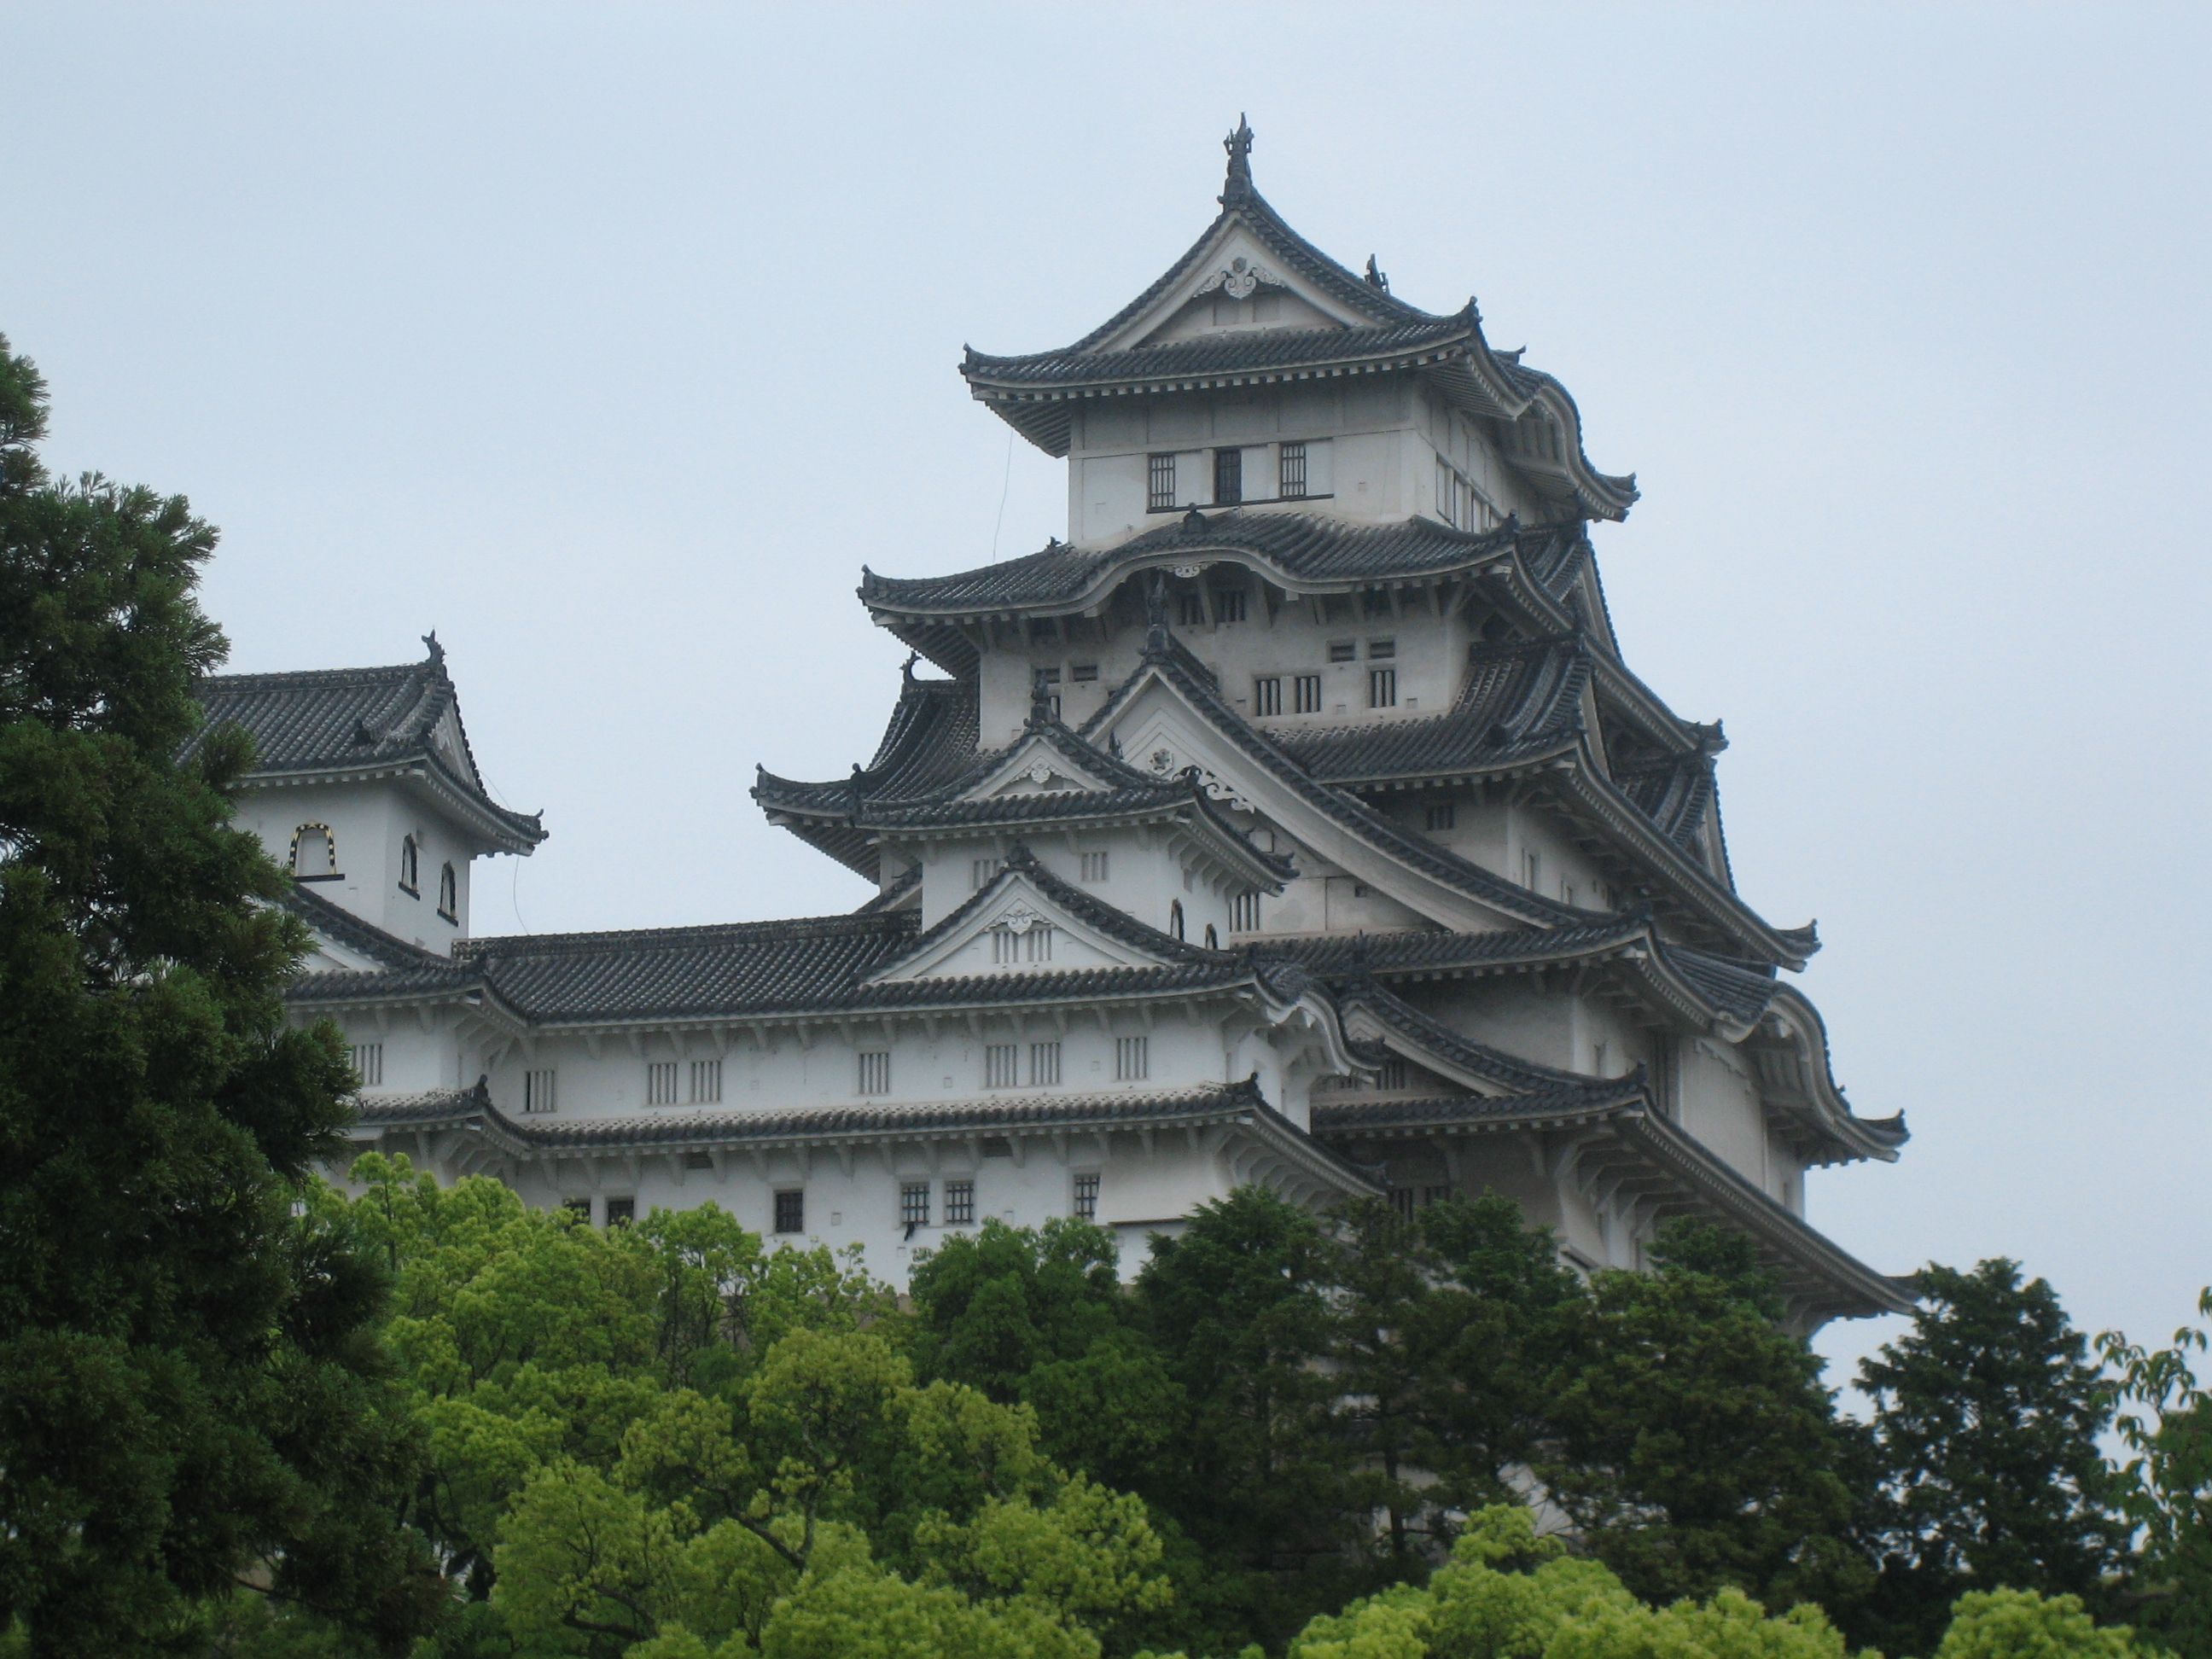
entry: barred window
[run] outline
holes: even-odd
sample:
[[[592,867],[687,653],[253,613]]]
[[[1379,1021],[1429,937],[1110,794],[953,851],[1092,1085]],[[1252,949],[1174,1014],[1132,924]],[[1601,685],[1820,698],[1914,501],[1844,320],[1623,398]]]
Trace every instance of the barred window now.
[[[1417,1193],[1413,1188],[1392,1188],[1389,1195],[1390,1203],[1401,1219],[1410,1222],[1413,1218],[1416,1205]]]
[[[1208,620],[1204,594],[1195,592],[1185,592],[1178,595],[1178,624],[1188,627],[1204,626]]]
[[[647,1104],[661,1105],[675,1103],[677,1100],[678,1069],[677,1061],[648,1063],[647,1069]]]
[[[1373,669],[1369,672],[1369,705],[1372,709],[1395,707],[1397,702],[1397,676],[1395,669]]]
[[[1220,624],[1241,623],[1247,619],[1248,595],[1243,590],[1223,589],[1213,592],[1213,606],[1215,619]]]
[[[909,1230],[929,1224],[931,1187],[927,1182],[902,1183],[900,1221]]]
[[[1032,1087],[1057,1085],[1061,1080],[1061,1045],[1058,1041],[1030,1043],[1030,1081]]]
[[[718,1059],[691,1061],[690,1067],[690,1097],[692,1103],[715,1103],[722,1099],[722,1062]]]
[[[1096,662],[1072,664],[1070,671],[1070,678],[1073,682],[1079,683],[1097,682],[1099,673],[1099,665]]]
[[[778,1234],[799,1234],[805,1231],[804,1190],[787,1189],[776,1191],[774,1195],[774,1231]]]
[[[411,896],[418,896],[418,852],[416,843],[412,836],[403,836],[400,860],[399,887]]]
[[[988,1044],[985,1049],[985,1087],[989,1088],[1011,1088],[1018,1084],[1018,1044]]]
[[[1097,1219],[1100,1178],[1097,1174],[1080,1174],[1073,1176],[1073,1213],[1079,1218],[1092,1222]]]
[[[1357,655],[1357,646],[1355,641],[1330,641],[1328,647],[1328,660],[1332,663],[1343,663],[1355,661]]]
[[[1526,849],[1523,855],[1524,885],[1532,891],[1539,890],[1542,863],[1540,852],[1535,849]]]
[[[1231,929],[1232,933],[1255,933],[1261,930],[1261,893],[1255,890],[1237,893],[1231,899]]]
[[[1408,1085],[1409,1073],[1407,1061],[1401,1057],[1392,1056],[1385,1059],[1381,1066],[1376,1087],[1384,1090],[1405,1090]]]
[[[1253,710],[1255,715],[1279,715],[1282,711],[1282,684],[1280,677],[1261,677],[1255,679],[1254,686]]]
[[[1295,676],[1294,694],[1294,712],[1300,714],[1319,713],[1322,707],[1322,677],[1316,674]]]
[[[858,1055],[858,1092],[862,1095],[882,1095],[890,1093],[890,1057],[889,1052],[868,1052]]]
[[[1103,883],[1109,878],[1109,853],[1103,850],[1080,854],[1080,880],[1091,884]]]
[[[526,1070],[525,1079],[524,1110],[527,1113],[550,1113],[556,1109],[556,1072],[552,1067]]]
[[[1053,957],[1052,936],[1054,930],[1048,925],[1033,924],[1019,933],[1006,927],[991,932],[994,964],[1003,965],[1024,962],[1049,962]]]
[[[1136,1036],[1115,1038],[1115,1080],[1145,1080],[1148,1076],[1148,1036]]]
[[[1152,453],[1148,457],[1149,467],[1148,509],[1152,510],[1172,509],[1176,504],[1176,455],[1170,453]]]
[[[383,1058],[381,1042],[353,1045],[349,1050],[349,1059],[358,1083],[366,1087],[381,1086],[383,1079]]]
[[[1372,659],[1388,659],[1395,658],[1395,638],[1376,638],[1368,641],[1368,657]]]
[[[572,1197],[562,1200],[562,1208],[565,1214],[579,1218],[583,1224],[590,1224],[592,1214],[592,1200],[587,1197]]]
[[[1213,501],[1216,505],[1236,505],[1243,501],[1242,448],[1221,448],[1213,452],[1214,486]]]
[[[1000,868],[1000,860],[994,858],[983,858],[971,860],[971,888],[978,891],[988,885],[996,876]]]
[[[1423,1202],[1425,1206],[1447,1202],[1454,1196],[1455,1188],[1449,1184],[1425,1185],[1422,1190]]]
[[[1307,446],[1304,442],[1285,443],[1280,447],[1279,462],[1279,495],[1284,499],[1300,499],[1307,495]]]
[[[457,921],[458,898],[458,879],[454,866],[449,862],[443,865],[441,871],[437,904],[437,911],[441,918],[449,921]]]
[[[975,1187],[972,1180],[949,1180],[945,1184],[944,1200],[944,1221],[948,1225],[965,1225],[973,1224],[975,1217]]]
[[[620,1225],[628,1225],[635,1223],[636,1210],[635,1197],[609,1197],[605,1203],[604,1224],[610,1228]]]
[[[1455,826],[1455,809],[1454,802],[1431,804],[1426,810],[1426,828],[1431,831],[1452,830]]]

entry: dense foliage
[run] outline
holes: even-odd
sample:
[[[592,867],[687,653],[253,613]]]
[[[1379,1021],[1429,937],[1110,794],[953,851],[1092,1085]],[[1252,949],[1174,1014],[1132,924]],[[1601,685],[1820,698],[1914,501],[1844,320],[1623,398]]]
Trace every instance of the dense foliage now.
[[[278,995],[305,947],[305,931],[271,900],[284,881],[252,836],[230,829],[225,789],[247,763],[243,743],[220,733],[186,763],[177,758],[199,722],[191,683],[222,659],[225,643],[193,596],[215,536],[182,500],[89,477],[54,481],[35,458],[46,404],[36,370],[0,342],[0,1626],[40,1654],[151,1651],[199,1601],[244,1583],[311,1604],[401,1647],[424,1624],[443,1587],[392,1516],[416,1462],[412,1429],[381,1405],[384,1364],[375,1334],[381,1275],[350,1243],[340,1217],[293,1214],[299,1184],[347,1117],[353,1081],[333,1029],[289,1030]]]

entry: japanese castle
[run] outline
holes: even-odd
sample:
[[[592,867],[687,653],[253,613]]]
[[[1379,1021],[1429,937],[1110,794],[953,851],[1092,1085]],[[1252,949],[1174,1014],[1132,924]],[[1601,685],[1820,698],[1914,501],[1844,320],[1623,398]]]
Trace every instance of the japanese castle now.
[[[289,995],[295,1016],[343,1026],[362,1084],[354,1147],[403,1152],[445,1182],[478,1173],[603,1224],[712,1200],[763,1234],[844,1248],[893,1281],[948,1231],[1075,1214],[1115,1231],[1133,1273],[1154,1235],[1245,1182],[1318,1209],[1358,1194],[1412,1207],[1492,1188],[1515,1199],[1578,1268],[1636,1267],[1665,1218],[1698,1215],[1749,1236],[1783,1278],[1796,1328],[1908,1306],[1903,1291],[1804,1219],[1808,1170],[1899,1152],[1903,1120],[1856,1117],[1832,1079],[1822,1018],[1793,982],[1818,939],[1758,915],[1734,890],[1715,782],[1721,728],[1681,719],[1621,659],[1586,527],[1626,516],[1638,489],[1587,459],[1577,407],[1559,382],[1487,343],[1476,307],[1423,312],[1303,240],[1256,191],[1240,122],[1217,216],[1184,256],[1118,313],[1062,349],[962,362],[970,396],[1068,469],[1068,537],[1026,556],[941,578],[861,574],[860,604],[910,651],[880,745],[847,776],[804,782],[762,769],[753,795],[765,815],[876,890],[847,915],[611,933],[475,937],[468,922],[474,861],[531,854],[546,831],[486,793],[441,648],[400,667],[213,678],[203,690],[212,723],[239,722],[260,745],[240,816],[288,866],[318,948]]]

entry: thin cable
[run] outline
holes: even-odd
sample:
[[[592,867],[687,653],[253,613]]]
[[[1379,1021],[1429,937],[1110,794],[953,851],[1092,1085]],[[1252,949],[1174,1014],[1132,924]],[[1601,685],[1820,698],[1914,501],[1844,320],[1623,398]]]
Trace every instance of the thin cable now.
[[[1004,511],[1010,486],[1011,465],[1015,434],[1010,427],[1008,437],[1004,473],[1002,477],[1002,493],[994,531],[990,562],[995,562],[1003,520]]]

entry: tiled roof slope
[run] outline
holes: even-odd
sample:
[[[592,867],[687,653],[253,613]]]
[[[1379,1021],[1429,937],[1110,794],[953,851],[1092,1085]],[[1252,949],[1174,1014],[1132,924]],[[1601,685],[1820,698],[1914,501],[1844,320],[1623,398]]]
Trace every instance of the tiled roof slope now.
[[[493,836],[516,851],[526,850],[545,838],[540,816],[512,811],[489,799],[482,784],[458,714],[456,690],[444,666],[442,649],[433,643],[432,655],[420,663],[374,668],[208,677],[197,690],[208,718],[188,752],[219,726],[237,725],[254,739],[257,757],[252,777],[371,772],[404,766],[423,769],[464,799]],[[450,712],[459,736],[459,753],[449,753],[434,740],[438,726]]]
[[[420,996],[459,992],[482,984],[482,975],[473,968],[406,942],[370,924],[303,884],[289,883],[281,902],[325,938],[379,964],[373,969],[315,971],[295,977],[287,995],[311,1000],[327,1000],[359,996]]]
[[[969,351],[962,372],[971,380],[1001,386],[1060,385],[1164,380],[1251,370],[1316,367],[1420,354],[1468,339],[1479,328],[1471,309],[1449,317],[1428,318],[1379,327],[1259,331],[1205,336],[1104,352],[1065,349],[1018,356],[998,357]]]

